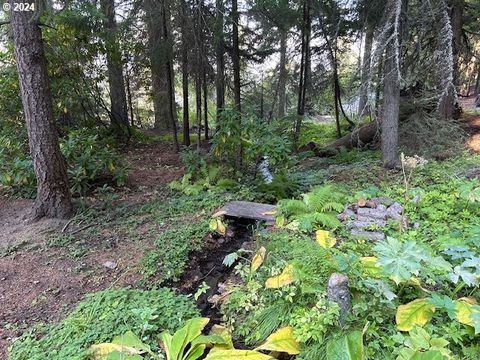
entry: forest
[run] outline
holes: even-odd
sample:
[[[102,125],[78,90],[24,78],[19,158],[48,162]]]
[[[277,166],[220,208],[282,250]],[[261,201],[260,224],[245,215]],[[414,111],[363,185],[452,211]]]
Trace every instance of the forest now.
[[[0,12],[0,359],[21,360],[369,360],[480,360],[480,0],[2,0]]]

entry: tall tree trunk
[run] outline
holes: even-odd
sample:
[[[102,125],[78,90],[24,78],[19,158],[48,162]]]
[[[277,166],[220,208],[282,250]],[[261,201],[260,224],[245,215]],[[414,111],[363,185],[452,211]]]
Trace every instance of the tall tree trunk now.
[[[390,40],[389,44],[387,45],[384,63],[384,69],[385,73],[384,78],[383,105],[382,133],[381,138],[382,161],[385,168],[392,169],[397,165],[398,131],[400,96],[400,84],[398,63],[399,59],[397,59],[399,52],[398,42],[394,40]]]
[[[172,46],[170,42],[170,34],[171,32],[169,27],[170,15],[170,11],[167,3],[165,2],[168,0],[164,0],[160,3],[162,4],[161,10],[161,20],[163,27],[163,32],[162,34],[166,44],[168,45],[167,58],[165,65],[166,69],[167,79],[168,105],[170,124],[170,128],[172,131],[175,149],[178,153],[179,149],[180,151],[177,133],[177,125],[175,93],[174,84],[174,76],[172,59],[171,59],[173,52]]]
[[[239,24],[238,5],[237,0],[232,0],[232,9],[233,37],[232,42],[233,46],[232,57],[233,64],[234,86],[234,98],[235,108],[238,113],[241,113],[241,91],[240,68],[240,60],[239,41],[238,22]]]
[[[286,103],[286,86],[288,74],[286,64],[287,42],[287,31],[282,29],[280,32],[280,56],[278,88],[278,97],[279,101],[278,106],[278,117],[281,118],[285,117]]]
[[[133,102],[131,88],[131,74],[129,68],[128,69],[130,58],[128,52],[126,55],[126,66],[125,77],[126,83],[127,99],[128,107],[130,115],[130,126],[134,127],[135,123],[134,116]]]
[[[216,75],[215,79],[216,89],[216,127],[219,129],[221,113],[225,105],[225,79],[224,38],[223,28],[224,26],[224,13],[225,9],[223,0],[216,0],[215,3],[216,18],[215,23],[215,45],[216,67]]]
[[[454,88],[449,88],[448,93],[441,101],[439,107],[439,111],[442,117],[446,119],[450,119],[453,118],[454,105],[456,92],[455,89],[459,84],[459,54],[461,45],[464,7],[464,0],[450,0],[449,4],[451,8],[450,18],[450,22],[452,33],[451,32],[452,37],[453,75],[453,84]]]
[[[152,95],[154,111],[154,126],[156,129],[167,130],[171,128],[171,123],[169,105],[169,88],[167,78],[168,67],[166,65],[169,55],[169,46],[164,36],[163,23],[163,1],[153,0],[144,0],[145,16],[145,22],[147,26],[149,56],[150,62],[152,91]]]
[[[365,37],[365,45],[364,49],[362,69],[361,76],[361,85],[359,99],[359,103],[358,114],[363,117],[369,113],[368,100],[369,90],[370,76],[371,54],[374,35],[374,27],[371,22],[367,22],[366,26]]]
[[[182,14],[182,24],[181,28],[182,44],[182,79],[183,101],[183,144],[186,146],[190,146],[190,135],[189,112],[189,78],[188,58],[187,27],[186,27],[188,17],[187,14],[187,6],[185,0],[181,0]]]
[[[42,217],[67,218],[71,216],[73,212],[66,168],[66,164],[59,147],[57,130],[54,123],[52,98],[49,81],[41,31],[34,19],[31,12],[12,11],[11,21],[14,45],[14,51],[18,73],[22,100],[29,140],[29,145],[37,181],[37,194],[32,214],[33,220]],[[21,1],[10,1],[13,4]]]
[[[197,151],[200,151],[201,139],[202,114],[202,83],[200,74],[197,72],[195,79],[195,84],[196,106],[196,113],[197,135]]]
[[[123,74],[122,55],[118,43],[117,35],[118,33],[117,24],[115,18],[115,9],[114,0],[101,0],[101,4],[102,10],[106,18],[105,23],[105,27],[108,31],[110,36],[106,41],[107,56],[108,80],[110,93],[111,109],[111,119],[114,126],[128,126],[129,122],[128,119],[127,104],[125,92],[125,88]]]
[[[208,90],[206,72],[205,66],[203,66],[202,80],[203,90],[203,95],[204,113],[203,111],[204,117],[204,129],[205,139],[208,140],[209,138],[208,114]]]
[[[297,146],[299,136],[301,128],[303,117],[305,113],[306,92],[308,85],[308,79],[310,63],[310,0],[303,0],[303,10],[302,33],[301,56],[299,83],[297,111],[297,118],[295,123],[294,136],[294,146]]]

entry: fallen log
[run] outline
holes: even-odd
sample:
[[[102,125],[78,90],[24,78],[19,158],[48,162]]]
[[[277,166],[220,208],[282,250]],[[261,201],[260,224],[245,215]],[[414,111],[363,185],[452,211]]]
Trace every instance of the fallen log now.
[[[379,122],[373,121],[354,130],[350,133],[336,140],[322,148],[318,147],[318,145],[312,142],[305,145],[298,150],[303,151],[313,151],[317,156],[326,157],[336,155],[339,150],[343,148],[346,149],[350,149],[358,147],[362,147],[379,139],[380,131]]]

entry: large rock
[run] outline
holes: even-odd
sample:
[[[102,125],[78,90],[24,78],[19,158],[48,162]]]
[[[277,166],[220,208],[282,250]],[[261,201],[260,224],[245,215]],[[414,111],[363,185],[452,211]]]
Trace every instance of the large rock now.
[[[349,280],[347,276],[343,274],[339,273],[333,273],[330,277],[328,283],[328,288],[327,292],[328,300],[334,302],[338,304],[340,308],[340,325],[344,327],[346,318],[352,309],[351,296],[348,285],[349,285]]]

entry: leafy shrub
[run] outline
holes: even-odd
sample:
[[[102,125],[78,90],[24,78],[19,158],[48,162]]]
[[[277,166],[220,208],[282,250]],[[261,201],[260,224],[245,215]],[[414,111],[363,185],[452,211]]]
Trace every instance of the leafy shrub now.
[[[267,157],[270,165],[272,169],[281,170],[286,166],[288,159],[288,154],[291,149],[291,143],[284,131],[277,130],[274,124],[269,124],[264,121],[253,116],[248,117],[244,116],[240,122],[239,115],[233,111],[223,111],[220,126],[213,139],[212,154],[223,164],[228,166],[232,169],[236,168],[240,159],[244,167],[250,166],[254,168],[253,172],[256,172],[256,166],[262,157]],[[243,153],[240,153],[240,147],[243,147]]]
[[[126,169],[120,157],[113,148],[111,139],[107,138],[102,139],[91,130],[85,129],[73,130],[66,138],[60,140],[60,148],[67,161],[67,170],[72,194],[85,194],[92,186],[112,182],[119,186],[125,185],[126,179]],[[35,194],[36,182],[32,161],[28,151],[28,142],[26,138],[13,136],[15,135],[8,133],[0,137],[0,187],[12,194],[31,197]]]
[[[107,138],[101,140],[98,135],[86,129],[71,131],[67,138],[61,141],[60,147],[67,161],[71,192],[80,194],[84,193],[89,189],[90,185],[98,181],[111,179],[116,185],[121,186],[125,184],[126,180],[126,170],[120,158],[112,148],[111,140]]]
[[[8,134],[0,136],[0,189],[4,188],[10,193],[28,197],[32,197],[35,192],[35,185],[36,181],[33,169],[32,159],[23,155],[28,152],[28,139],[21,137],[17,137],[12,134],[6,133]]]
[[[10,360],[30,360],[55,359],[62,360],[66,359],[77,360],[90,358],[88,348],[92,343],[104,342],[131,329],[141,335],[143,341],[147,343],[153,348],[158,348],[155,336],[158,332],[167,330],[173,331],[180,327],[188,318],[198,316],[198,312],[192,302],[184,296],[175,294],[171,289],[161,289],[148,291],[124,289],[118,290],[107,290],[94,294],[88,295],[67,318],[57,325],[49,325],[38,331],[33,330],[25,334],[15,342],[10,354]]]

